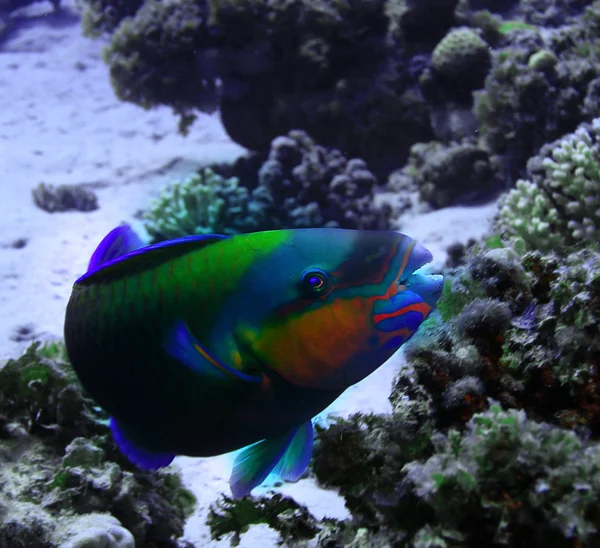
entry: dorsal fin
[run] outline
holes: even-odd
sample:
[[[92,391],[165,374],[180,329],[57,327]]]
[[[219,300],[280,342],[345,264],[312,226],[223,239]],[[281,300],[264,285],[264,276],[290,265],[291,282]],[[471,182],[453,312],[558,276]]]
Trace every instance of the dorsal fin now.
[[[107,281],[111,278],[130,274],[141,269],[152,267],[161,262],[184,254],[190,251],[199,249],[229,237],[213,234],[188,236],[155,244],[144,246],[138,235],[127,225],[123,225],[112,230],[101,242],[91,258],[88,271],[74,283],[78,284],[95,282],[101,279]]]
[[[92,255],[89,263],[87,273],[96,270],[102,265],[127,253],[144,247],[144,243],[130,225],[122,225],[115,228],[105,236]]]

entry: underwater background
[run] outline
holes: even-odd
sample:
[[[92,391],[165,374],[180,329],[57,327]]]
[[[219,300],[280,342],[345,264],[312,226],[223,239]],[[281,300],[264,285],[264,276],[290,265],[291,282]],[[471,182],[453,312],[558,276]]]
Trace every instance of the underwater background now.
[[[600,2],[579,0],[131,0],[0,1],[0,548],[76,547],[337,546],[365,547],[600,546],[600,51]],[[227,487],[233,457],[179,458],[159,472],[142,472],[119,452],[110,434],[106,415],[84,391],[71,368],[62,339],[65,308],[73,287],[103,236],[120,223],[129,223],[152,244],[192,234],[235,234],[274,229],[328,227],[399,230],[420,242],[434,254],[430,272],[445,274],[445,286],[436,311],[411,341],[364,381],[352,386],[316,420],[313,457],[306,475],[295,484],[270,477],[251,497],[233,500]]]

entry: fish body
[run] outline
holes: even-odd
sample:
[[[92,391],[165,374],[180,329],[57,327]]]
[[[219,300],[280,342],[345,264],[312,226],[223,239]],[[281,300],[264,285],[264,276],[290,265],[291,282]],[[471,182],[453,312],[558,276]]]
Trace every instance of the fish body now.
[[[193,236],[145,247],[129,227],[122,226],[109,233],[92,257],[88,272],[75,282],[65,317],[65,342],[73,367],[86,390],[110,414],[114,438],[130,460],[147,469],[168,465],[175,455],[212,456],[252,445],[237,457],[230,485],[235,496],[247,495],[275,467],[283,478],[297,480],[309,462],[312,443],[311,418],[333,402],[342,392],[374,371],[410,338],[434,308],[442,287],[441,276],[422,276],[414,272],[432,259],[428,251],[408,237],[397,232],[330,229],[280,230],[233,236]]]

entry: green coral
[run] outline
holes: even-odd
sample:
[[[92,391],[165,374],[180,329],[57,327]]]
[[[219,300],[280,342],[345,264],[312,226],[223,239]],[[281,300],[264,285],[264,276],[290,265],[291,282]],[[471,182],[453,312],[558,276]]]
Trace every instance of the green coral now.
[[[475,72],[480,72],[483,64],[485,73],[490,62],[489,46],[476,32],[469,28],[463,27],[451,30],[433,50],[431,62],[433,68],[440,74],[448,78],[461,79]]]
[[[217,174],[210,168],[204,168],[185,179],[164,188],[158,198],[152,202],[147,212],[143,215],[146,229],[154,241],[168,240],[188,235],[213,233],[229,235],[254,229],[254,223],[248,219],[249,198],[247,189],[241,186],[235,177],[225,178]]]
[[[117,96],[122,100],[134,103],[144,108],[165,104],[170,105],[181,117],[180,128],[184,134],[194,119],[193,110],[212,111],[216,104],[216,91],[215,76],[211,68],[210,58],[203,61],[203,52],[211,46],[210,34],[207,29],[208,9],[205,0],[184,0],[173,2],[162,2],[155,0],[146,0],[133,16],[123,19],[113,34],[110,43],[103,53],[104,60],[109,66],[111,81]]]
[[[98,37],[105,33],[111,33],[117,28],[124,18],[134,16],[145,0],[77,0],[77,5],[82,14],[82,18],[81,23],[84,35],[90,37]]]
[[[528,60],[528,66],[533,69],[542,71],[543,72],[549,72],[555,68],[558,62],[558,58],[556,56],[551,50],[545,49],[541,49],[530,56]]]
[[[518,180],[514,189],[508,192],[501,200],[497,222],[497,229],[501,231],[505,237],[514,241],[521,240],[527,248],[545,251],[564,246],[565,242],[564,235],[554,229],[560,221],[558,212],[548,196],[540,187],[530,181]]]
[[[237,500],[224,496],[210,507],[207,523],[211,531],[211,537],[215,540],[219,540],[226,535],[232,535],[231,541],[234,546],[239,544],[241,535],[247,531],[250,525],[263,523],[268,525],[280,533],[282,544],[291,541],[297,542],[303,540],[313,538],[320,530],[315,519],[305,507],[299,504],[292,499],[276,493],[271,498],[263,497],[258,498],[248,497]]]
[[[452,430],[445,439],[439,440],[437,453],[423,463],[415,462],[406,466],[406,481],[414,490],[420,502],[422,512],[433,511],[433,522],[449,527],[453,524],[466,535],[466,545],[499,545],[566,546],[569,540],[587,544],[598,540],[596,517],[600,508],[600,445],[587,446],[572,432],[527,420],[523,411],[504,411],[496,404],[487,412],[474,416],[468,424],[464,436]]]
[[[509,239],[519,238],[531,249],[546,251],[553,249],[563,249],[569,246],[587,244],[600,241],[600,117],[589,124],[583,124],[574,132],[542,148],[538,157],[530,161],[529,170],[534,182],[521,180],[501,201],[496,227]]]

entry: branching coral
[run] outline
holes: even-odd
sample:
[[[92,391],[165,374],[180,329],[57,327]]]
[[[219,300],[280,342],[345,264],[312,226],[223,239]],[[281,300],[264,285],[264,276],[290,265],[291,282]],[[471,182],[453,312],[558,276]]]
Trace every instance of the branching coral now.
[[[331,227],[373,229],[384,229],[390,226],[391,206],[387,204],[377,205],[373,202],[377,180],[361,159],[346,159],[339,150],[330,150],[318,145],[304,132],[294,131],[287,136],[278,137],[273,141],[268,158],[261,166],[256,181],[241,169],[238,177],[225,178],[208,168],[164,190],[159,199],[152,204],[149,212],[145,213],[146,228],[154,240],[168,239],[186,235],[211,233],[232,234],[283,228]],[[221,166],[220,170],[231,174],[237,172],[236,165],[229,169]]]
[[[545,251],[580,244],[586,244],[600,241],[600,117],[589,124],[583,124],[573,133],[543,147],[538,155],[528,162],[528,171],[534,182],[521,180],[501,201],[496,227],[508,238],[519,238],[528,248]]]
[[[255,230],[260,224],[259,211],[250,211],[251,207],[248,190],[240,185],[237,177],[225,178],[215,173],[209,168],[204,168],[180,182],[175,183],[165,188],[144,215],[146,229],[154,241],[172,239],[187,235],[216,233],[228,235]]]

